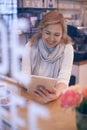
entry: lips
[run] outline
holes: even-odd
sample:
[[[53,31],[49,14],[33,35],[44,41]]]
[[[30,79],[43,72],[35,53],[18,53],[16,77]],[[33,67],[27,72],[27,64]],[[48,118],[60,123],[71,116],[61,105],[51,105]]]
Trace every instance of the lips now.
[[[55,43],[53,42],[51,42],[47,41],[47,44],[52,45]]]
[[[53,43],[48,43],[49,45],[53,45]]]

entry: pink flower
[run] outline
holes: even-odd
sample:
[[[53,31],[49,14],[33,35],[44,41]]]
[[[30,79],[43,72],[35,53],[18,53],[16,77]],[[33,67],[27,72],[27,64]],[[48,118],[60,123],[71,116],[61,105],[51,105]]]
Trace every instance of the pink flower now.
[[[81,100],[81,94],[73,90],[68,90],[62,95],[61,95],[60,99],[60,103],[61,107],[67,108],[76,106],[80,104]]]

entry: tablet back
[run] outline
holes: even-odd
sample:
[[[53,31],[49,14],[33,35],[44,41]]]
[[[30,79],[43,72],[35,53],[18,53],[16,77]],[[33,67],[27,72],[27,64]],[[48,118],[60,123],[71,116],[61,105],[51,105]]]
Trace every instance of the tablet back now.
[[[50,91],[52,91],[52,88],[56,86],[57,80],[53,78],[45,77],[41,76],[31,75],[30,77],[30,81],[28,89],[28,93],[31,93],[29,94],[34,96],[34,90],[41,87],[48,89]]]

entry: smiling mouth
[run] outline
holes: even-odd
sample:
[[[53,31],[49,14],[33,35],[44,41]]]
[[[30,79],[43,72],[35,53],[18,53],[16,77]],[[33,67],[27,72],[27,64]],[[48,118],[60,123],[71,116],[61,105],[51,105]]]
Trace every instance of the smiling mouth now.
[[[49,45],[53,45],[53,42],[48,42],[47,40],[47,42]]]
[[[55,45],[52,43],[48,43],[48,45]]]

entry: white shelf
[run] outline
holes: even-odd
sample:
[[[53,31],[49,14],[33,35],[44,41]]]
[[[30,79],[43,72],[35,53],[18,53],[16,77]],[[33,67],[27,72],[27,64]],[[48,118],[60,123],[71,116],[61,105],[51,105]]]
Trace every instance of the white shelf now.
[[[69,11],[67,10],[76,11],[80,11],[80,8],[60,8],[59,6],[59,10],[60,10]]]

